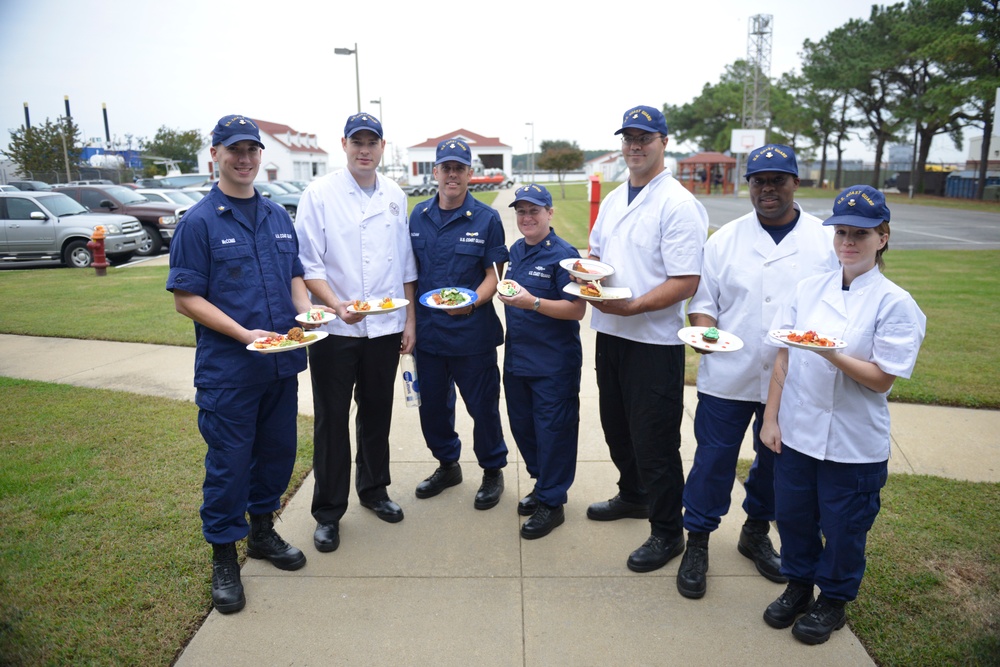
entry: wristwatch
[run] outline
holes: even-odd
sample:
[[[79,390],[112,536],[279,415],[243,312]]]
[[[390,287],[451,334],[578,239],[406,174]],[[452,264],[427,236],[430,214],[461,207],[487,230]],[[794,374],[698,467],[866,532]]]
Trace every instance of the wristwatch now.
[[[533,309],[534,311],[538,311],[541,305],[540,298],[536,297],[533,303]]]

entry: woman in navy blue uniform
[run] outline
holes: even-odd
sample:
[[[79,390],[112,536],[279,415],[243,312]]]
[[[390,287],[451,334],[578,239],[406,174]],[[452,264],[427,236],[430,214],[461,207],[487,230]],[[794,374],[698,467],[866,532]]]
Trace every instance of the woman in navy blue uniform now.
[[[551,194],[542,185],[530,184],[518,189],[511,207],[515,208],[519,231],[525,236],[512,244],[506,280],[513,281],[516,294],[508,295],[501,284],[500,299],[504,304],[507,327],[503,380],[511,431],[531,477],[536,480],[534,489],[518,503],[518,514],[531,517],[521,526],[520,533],[525,540],[543,537],[563,523],[568,490],[574,480],[579,428],[579,394],[581,377],[582,353],[579,322],[586,310],[584,301],[563,291],[572,277],[558,262],[568,258],[579,259],[580,253],[550,228],[553,211]]]

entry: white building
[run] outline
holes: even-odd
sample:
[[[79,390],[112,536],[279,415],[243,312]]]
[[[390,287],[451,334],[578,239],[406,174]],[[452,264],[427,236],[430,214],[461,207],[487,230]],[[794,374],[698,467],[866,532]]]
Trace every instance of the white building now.
[[[261,140],[265,147],[260,171],[258,176],[258,180],[295,180],[308,182],[315,178],[326,174],[329,169],[328,153],[319,146],[316,135],[298,132],[286,125],[257,119],[253,119],[260,131]],[[211,157],[211,137],[209,133],[205,146],[197,155],[199,168],[217,177],[217,171]]]
[[[472,153],[473,161],[479,160],[484,170],[500,169],[507,175],[512,174],[512,148],[495,137],[485,137],[464,129],[459,129],[452,132],[428,139],[407,149],[409,166],[407,177],[409,184],[422,184],[433,179],[432,172],[438,143],[448,139],[459,139],[467,143]]]

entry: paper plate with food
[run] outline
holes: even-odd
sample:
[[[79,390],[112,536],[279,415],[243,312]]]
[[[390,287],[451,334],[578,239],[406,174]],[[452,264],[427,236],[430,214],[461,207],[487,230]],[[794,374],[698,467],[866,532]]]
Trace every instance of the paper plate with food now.
[[[246,346],[246,350],[267,354],[284,352],[309,346],[323,339],[328,336],[328,332],[318,331],[304,332],[300,327],[294,327],[286,334],[259,338]]]
[[[439,289],[428,291],[419,298],[420,303],[428,307],[439,309],[446,309],[463,308],[477,301],[478,296],[475,291],[460,287],[447,287]]]
[[[497,291],[500,295],[512,297],[518,294],[521,290],[521,286],[515,281],[506,279],[501,281],[497,285]]]
[[[632,293],[629,287],[611,287],[603,286],[598,282],[593,280],[584,284],[572,282],[563,287],[563,291],[586,300],[593,301],[603,301],[627,299],[632,297]]]
[[[694,326],[689,326],[678,331],[678,337],[687,344],[697,349],[713,352],[731,352],[743,348],[744,344],[742,340],[734,334],[720,330],[714,327]]]
[[[570,257],[560,261],[559,265],[566,270],[573,276],[582,280],[600,280],[614,274],[615,270],[612,266],[594,259],[585,258],[575,259]]]
[[[409,303],[408,299],[400,298],[383,297],[374,299],[364,300],[356,300],[350,303],[347,307],[348,312],[370,315],[387,314],[406,307]]]
[[[798,330],[780,329],[769,332],[770,337],[790,347],[813,350],[821,350],[826,349],[831,350],[843,348],[847,346],[846,342],[835,337],[822,335],[813,330]]]
[[[325,324],[336,319],[334,314],[324,310],[321,308],[311,308],[308,312],[298,314],[295,318],[296,321],[307,324]]]

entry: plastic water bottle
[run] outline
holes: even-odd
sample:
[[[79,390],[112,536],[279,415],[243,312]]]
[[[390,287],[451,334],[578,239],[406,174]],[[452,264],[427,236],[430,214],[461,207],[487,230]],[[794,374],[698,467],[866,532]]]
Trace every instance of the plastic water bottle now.
[[[421,404],[419,385],[414,358],[412,354],[404,354],[401,358],[401,370],[406,407],[419,407]]]

